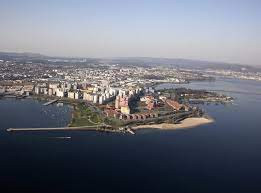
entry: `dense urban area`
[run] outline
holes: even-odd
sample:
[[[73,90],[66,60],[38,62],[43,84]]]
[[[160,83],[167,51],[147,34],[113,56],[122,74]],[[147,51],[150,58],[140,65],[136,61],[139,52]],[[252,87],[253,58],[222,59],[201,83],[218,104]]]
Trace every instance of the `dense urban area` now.
[[[215,75],[230,75],[234,77],[245,78],[260,80],[260,72],[254,75],[242,74],[244,72],[237,72],[209,70],[200,70],[186,69],[162,66],[151,66],[115,64],[97,63],[88,62],[83,64],[87,60],[70,60],[70,61],[55,59],[51,59],[44,63],[31,61],[4,60],[0,60],[0,97],[9,97],[22,98],[29,97],[37,99],[49,101],[43,105],[48,105],[60,101],[72,105],[74,109],[69,127],[79,127],[90,126],[105,130],[122,131],[130,130],[131,126],[136,125],[162,123],[177,123],[181,120],[188,117],[196,117],[203,116],[204,112],[193,104],[204,103],[222,103],[231,102],[233,99],[224,95],[204,90],[193,90],[184,88],[168,89],[155,89],[156,86],[163,83],[185,84],[194,81],[215,81]]]

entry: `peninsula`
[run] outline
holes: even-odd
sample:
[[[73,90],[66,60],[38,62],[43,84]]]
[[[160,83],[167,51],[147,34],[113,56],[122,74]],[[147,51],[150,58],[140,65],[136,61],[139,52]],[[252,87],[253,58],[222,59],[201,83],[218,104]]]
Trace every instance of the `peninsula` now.
[[[68,103],[73,107],[73,111],[71,120],[64,130],[68,130],[68,127],[76,129],[86,127],[87,130],[113,131],[123,132],[145,128],[173,129],[193,127],[212,122],[212,120],[204,118],[206,114],[199,106],[206,103],[223,104],[233,101],[233,98],[215,92],[204,90],[196,90],[185,88],[179,85],[184,85],[188,84],[192,81],[215,81],[214,77],[208,76],[200,72],[183,69],[183,70],[171,68],[116,65],[100,64],[76,65],[72,65],[62,62],[65,65],[59,65],[53,60],[49,65],[41,64],[37,65],[38,71],[32,71],[35,67],[36,63],[26,63],[18,66],[16,61],[2,61],[7,72],[11,70],[19,72],[33,72],[32,74],[24,76],[14,80],[13,77],[0,81],[0,97],[14,97],[18,98],[31,97],[36,99],[45,101],[44,105],[50,105],[57,102]],[[168,83],[171,87],[160,89],[159,85]]]

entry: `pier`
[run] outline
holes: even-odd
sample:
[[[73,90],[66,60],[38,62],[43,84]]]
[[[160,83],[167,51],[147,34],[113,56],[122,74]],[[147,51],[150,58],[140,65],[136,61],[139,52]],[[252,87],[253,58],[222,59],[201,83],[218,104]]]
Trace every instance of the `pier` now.
[[[11,128],[5,129],[9,132],[20,132],[33,131],[75,131],[79,130],[84,131],[95,131],[112,132],[120,132],[122,131],[113,129],[109,126],[103,124],[101,125],[94,126],[90,126],[72,127],[63,127],[45,128]]]
[[[84,127],[64,127],[48,128],[8,128],[7,131],[9,132],[18,131],[16,132],[21,131],[59,131],[74,130],[96,130],[99,128],[91,126],[86,126]]]
[[[47,106],[54,103],[58,101],[60,99],[56,99],[49,101],[43,104],[45,106]]]

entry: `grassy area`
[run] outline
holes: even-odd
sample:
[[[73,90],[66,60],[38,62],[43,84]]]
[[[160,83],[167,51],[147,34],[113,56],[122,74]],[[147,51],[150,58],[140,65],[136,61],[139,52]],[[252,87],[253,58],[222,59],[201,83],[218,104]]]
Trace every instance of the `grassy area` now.
[[[118,119],[109,117],[107,117],[104,119],[104,123],[108,125],[110,125],[116,127],[124,126],[124,122]]]
[[[82,126],[90,126],[99,124],[103,123],[103,118],[99,115],[98,114],[91,111],[84,103],[81,103],[74,106],[74,109],[75,107],[73,114],[72,120],[69,126],[71,127]]]

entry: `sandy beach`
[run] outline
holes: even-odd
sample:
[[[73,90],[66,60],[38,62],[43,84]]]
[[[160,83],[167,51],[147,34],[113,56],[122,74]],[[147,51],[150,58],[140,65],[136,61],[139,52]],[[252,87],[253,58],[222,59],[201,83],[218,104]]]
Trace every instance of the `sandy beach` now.
[[[140,129],[151,128],[163,130],[168,130],[183,129],[195,127],[201,125],[212,123],[214,122],[214,120],[210,118],[207,118],[202,117],[198,118],[188,118],[182,121],[178,124],[171,124],[165,123],[159,124],[145,125],[141,125],[133,127],[132,129],[136,130]]]

